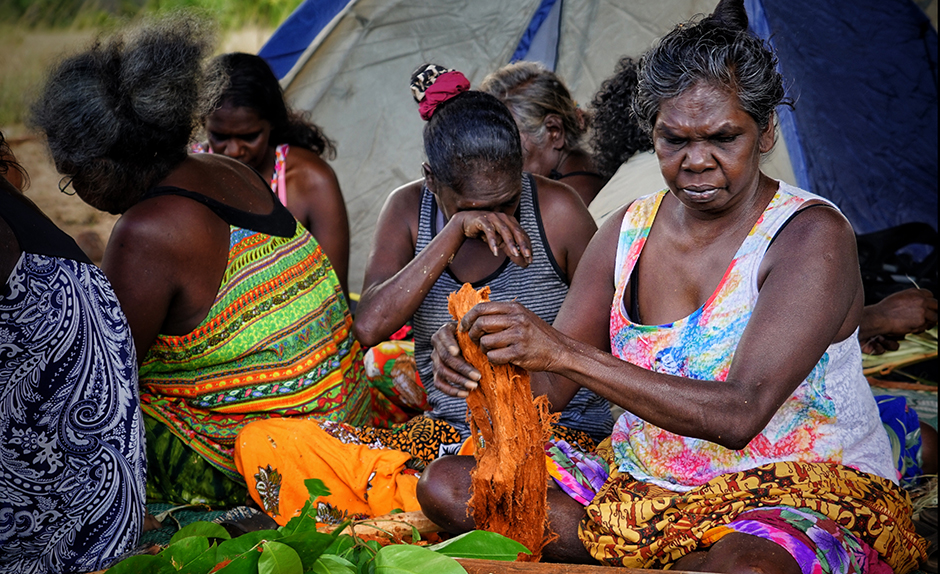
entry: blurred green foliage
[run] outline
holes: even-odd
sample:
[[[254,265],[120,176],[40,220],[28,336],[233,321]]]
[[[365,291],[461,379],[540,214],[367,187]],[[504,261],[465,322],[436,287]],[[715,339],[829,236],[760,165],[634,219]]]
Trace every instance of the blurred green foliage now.
[[[145,14],[155,14],[182,9],[194,9],[211,14],[223,29],[231,29],[247,25],[278,26],[303,0],[0,0],[0,22],[31,28],[91,27],[96,28],[106,28],[123,23]]]
[[[237,35],[240,30],[255,29],[271,31],[284,21],[303,0],[0,0],[0,53],[5,54],[0,60],[0,127],[21,123],[24,119],[32,93],[43,77],[48,66],[59,54],[71,49],[84,47],[97,36],[134,21],[140,17],[157,15],[182,9],[191,9],[206,15],[216,22],[223,37]]]

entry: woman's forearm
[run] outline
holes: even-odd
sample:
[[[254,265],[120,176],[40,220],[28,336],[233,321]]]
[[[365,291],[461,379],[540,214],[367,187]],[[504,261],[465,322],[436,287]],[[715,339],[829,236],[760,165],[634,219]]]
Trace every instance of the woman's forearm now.
[[[385,340],[405,323],[417,311],[427,294],[447,267],[464,240],[464,235],[447,226],[413,259],[387,280],[373,285],[363,291],[357,310],[355,330],[356,336],[362,344],[371,346]]]

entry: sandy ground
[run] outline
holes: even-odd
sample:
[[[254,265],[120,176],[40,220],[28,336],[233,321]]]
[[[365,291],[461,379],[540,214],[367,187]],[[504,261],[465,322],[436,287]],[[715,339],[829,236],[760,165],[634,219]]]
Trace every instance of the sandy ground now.
[[[83,203],[77,196],[64,194],[59,191],[59,183],[62,176],[57,172],[42,138],[21,124],[0,127],[16,157],[29,174],[30,183],[25,192],[58,226],[75,239],[93,261],[100,264],[104,249],[117,217],[94,209]],[[33,61],[42,61],[45,68],[64,52],[74,51],[88,43],[95,36],[93,31],[67,31],[58,33],[40,32],[26,33],[22,39],[23,51],[31,53]],[[220,43],[218,53],[233,51],[257,52],[270,35],[271,30],[252,28],[226,34]],[[0,63],[0,74],[6,73],[17,62]]]

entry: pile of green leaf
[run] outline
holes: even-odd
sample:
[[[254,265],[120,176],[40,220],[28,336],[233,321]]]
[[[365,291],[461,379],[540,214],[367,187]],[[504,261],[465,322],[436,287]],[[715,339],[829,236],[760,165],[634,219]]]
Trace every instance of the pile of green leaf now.
[[[466,572],[454,558],[471,558],[513,561],[520,552],[529,553],[524,546],[501,535],[483,531],[473,531],[432,546],[401,544],[382,546],[374,540],[364,540],[355,535],[340,534],[351,522],[347,521],[337,527],[332,534],[317,532],[315,499],[330,493],[318,478],[305,481],[310,497],[299,515],[277,530],[255,531],[232,539],[222,525],[206,522],[197,522],[184,527],[172,537],[169,545],[156,555],[138,555],[123,560],[108,570],[108,574],[301,574],[306,573],[329,574],[391,574],[395,573],[462,574]],[[413,528],[412,542],[420,541],[420,534]]]

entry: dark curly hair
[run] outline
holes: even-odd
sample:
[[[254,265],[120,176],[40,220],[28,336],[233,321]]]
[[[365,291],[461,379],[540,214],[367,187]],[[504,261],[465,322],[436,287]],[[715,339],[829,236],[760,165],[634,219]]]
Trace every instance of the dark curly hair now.
[[[137,30],[117,35],[106,41],[97,41],[89,50],[67,58],[53,68],[40,96],[32,108],[30,123],[44,133],[58,172],[70,176],[77,194],[90,206],[115,214],[123,213],[138,201],[144,192],[162,179],[187,156],[187,145],[202,113],[201,105],[213,96],[204,92],[202,63],[213,42],[213,36],[205,21],[183,12],[146,24]]]
[[[284,144],[304,148],[331,159],[335,158],[335,144],[323,134],[320,128],[308,120],[307,114],[294,111],[286,104],[283,91],[276,77],[264,59],[256,55],[236,52],[219,56],[210,63],[209,74],[210,80],[222,82],[226,87],[213,104],[212,109],[217,109],[225,104],[252,109],[264,120],[271,124],[271,144]]]
[[[652,150],[652,143],[649,136],[640,126],[634,113],[633,108],[638,78],[638,62],[630,57],[623,57],[617,64],[614,74],[605,80],[591,102],[594,128],[590,140],[594,162],[599,173],[608,178],[612,177],[619,167],[637,152]]]
[[[777,57],[764,41],[747,31],[748,19],[742,0],[721,0],[713,14],[697,22],[682,23],[664,37],[642,57],[640,64],[639,83],[634,108],[641,125],[649,132],[654,124],[662,101],[678,96],[700,81],[731,91],[736,95],[741,106],[763,130],[772,119],[777,105],[786,104],[782,75],[777,71]]]

